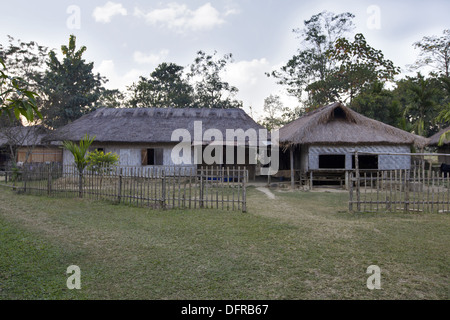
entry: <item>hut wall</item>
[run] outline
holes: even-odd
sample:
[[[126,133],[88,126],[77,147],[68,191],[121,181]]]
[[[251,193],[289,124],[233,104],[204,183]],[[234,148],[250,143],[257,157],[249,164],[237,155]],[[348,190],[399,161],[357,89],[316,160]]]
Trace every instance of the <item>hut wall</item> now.
[[[61,148],[55,147],[36,147],[32,149],[31,153],[28,157],[27,163],[35,163],[56,162],[62,162],[63,153]],[[17,152],[17,162],[25,162],[29,149],[25,147],[20,147]]]
[[[307,164],[305,165],[306,171],[319,169],[319,155],[345,155],[345,170],[352,170],[352,157],[356,149],[360,152],[387,153],[410,153],[410,146],[393,146],[384,145],[370,146],[328,146],[324,146],[310,146],[308,149]],[[381,170],[410,169],[411,163],[410,156],[384,155],[378,155],[378,169]]]
[[[152,149],[163,149],[163,161],[162,165],[169,166],[174,165],[171,156],[172,149],[175,144],[136,144],[116,143],[118,144],[110,143],[104,143],[96,142],[98,143],[93,143],[90,149],[93,150],[101,147],[106,154],[110,152],[115,153],[119,156],[119,164],[122,166],[142,166],[142,154],[143,150]],[[64,164],[67,165],[73,164],[74,159],[72,154],[68,151],[64,149],[63,159]],[[192,162],[193,160],[193,151],[192,153]]]

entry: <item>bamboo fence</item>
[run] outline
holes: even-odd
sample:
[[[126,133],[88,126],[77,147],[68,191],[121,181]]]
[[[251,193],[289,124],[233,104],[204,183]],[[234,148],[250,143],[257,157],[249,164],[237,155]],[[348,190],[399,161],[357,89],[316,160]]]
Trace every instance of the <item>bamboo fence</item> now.
[[[0,183],[13,188],[21,193],[38,194],[51,196],[76,197],[98,200],[106,200],[118,203],[165,209],[180,208],[184,209],[209,208],[246,211],[246,188],[248,181],[248,170],[244,167],[214,167],[210,166],[197,168],[193,167],[174,166],[97,168],[96,170],[85,170],[81,176],[74,166],[64,166],[58,164],[28,166],[17,172],[7,171]]]
[[[426,168],[423,161],[419,164],[415,162],[411,169],[403,170],[391,170],[359,171],[356,163],[356,170],[349,172],[349,211],[366,212],[413,212],[446,213],[450,212],[450,174],[434,170],[432,167]]]

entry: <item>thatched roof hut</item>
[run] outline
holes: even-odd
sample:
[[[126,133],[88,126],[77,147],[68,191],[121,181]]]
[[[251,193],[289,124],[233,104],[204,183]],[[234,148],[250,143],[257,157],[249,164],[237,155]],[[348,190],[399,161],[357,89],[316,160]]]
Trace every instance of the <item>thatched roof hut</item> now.
[[[445,132],[450,131],[450,126],[441,130],[437,133],[429,138],[429,144],[427,145],[434,146],[438,146],[440,138]],[[448,145],[450,144],[450,140],[448,139],[444,139],[443,144],[444,145]]]
[[[313,144],[318,145],[322,144],[331,145],[373,145],[377,144],[392,145],[414,145],[418,147],[423,147],[428,143],[428,139],[410,133],[364,116],[338,102],[325,106],[321,107],[303,116],[280,129],[280,144],[287,146],[298,144]]]
[[[79,141],[87,134],[96,137],[94,141],[101,142],[148,143],[156,143],[171,142],[171,137],[174,130],[179,128],[186,129],[190,132],[192,139],[194,136],[194,121],[202,121],[202,131],[212,128],[220,130],[225,138],[227,129],[241,129],[245,131],[252,128],[256,130],[264,128],[257,123],[241,109],[172,108],[137,108],[121,109],[103,108],[90,113],[59,129],[47,137],[48,140],[64,140]]]
[[[438,161],[442,163],[450,164],[450,156],[446,156],[442,154],[450,154],[450,140],[448,139],[444,139],[443,144],[439,146],[439,141],[442,135],[446,132],[450,130],[450,126],[441,130],[437,133],[429,138],[429,146],[437,147],[440,154],[438,157]]]
[[[45,144],[43,140],[49,132],[48,130],[41,126],[25,126],[7,127],[0,129],[0,147],[6,145],[33,146]]]

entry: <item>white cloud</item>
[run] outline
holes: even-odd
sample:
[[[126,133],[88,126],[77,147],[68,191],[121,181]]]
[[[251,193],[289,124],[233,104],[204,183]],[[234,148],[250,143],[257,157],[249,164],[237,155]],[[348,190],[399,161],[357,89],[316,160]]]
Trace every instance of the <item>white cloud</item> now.
[[[119,3],[110,2],[108,1],[104,6],[100,7],[96,7],[93,12],[93,17],[95,18],[96,22],[109,23],[111,20],[113,16],[118,15],[126,16],[127,14],[127,10]]]
[[[104,87],[111,89],[118,89],[125,92],[127,86],[131,86],[133,82],[138,81],[140,76],[145,75],[146,71],[145,70],[133,69],[130,70],[124,74],[119,74],[117,70],[113,60],[103,60],[94,70],[95,73],[99,73],[105,77],[109,80]]]
[[[267,77],[265,73],[274,70],[275,66],[271,64],[266,58],[261,58],[248,61],[244,60],[236,62],[230,63],[223,75],[223,79],[231,85],[236,86],[239,90],[236,98],[244,102],[244,108],[252,107],[252,111],[255,118],[260,118],[263,114],[264,99],[268,97],[271,94],[280,96],[281,100],[286,107],[293,108],[299,104],[296,99],[287,95],[283,88],[275,82],[273,78]]]
[[[136,7],[134,13],[135,16],[146,19],[145,20],[148,24],[156,26],[164,27],[181,32],[189,30],[196,31],[206,29],[211,29],[214,27],[225,23],[224,17],[231,14],[236,14],[237,10],[230,11],[229,9],[226,13],[222,14],[208,2],[194,10],[189,9],[185,4],[169,3],[166,8],[152,10],[148,12],[144,12]]]
[[[169,52],[168,50],[161,50],[159,53],[155,54],[154,53],[146,54],[139,51],[134,52],[133,57],[135,62],[139,64],[157,64],[167,57]]]

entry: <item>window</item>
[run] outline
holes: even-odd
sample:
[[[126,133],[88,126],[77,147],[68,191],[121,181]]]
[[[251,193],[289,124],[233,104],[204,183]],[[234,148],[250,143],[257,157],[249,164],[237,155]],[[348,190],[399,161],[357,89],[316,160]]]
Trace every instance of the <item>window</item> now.
[[[378,169],[378,155],[358,155],[358,159],[359,169]],[[352,168],[355,169],[355,157],[353,154],[352,159]]]
[[[99,152],[104,152],[104,148],[97,148],[95,149]]]
[[[163,149],[161,148],[152,148],[148,149],[143,149],[141,154],[142,156],[142,165],[163,165]]]
[[[319,169],[345,169],[345,155],[336,154],[334,155],[319,155]]]

